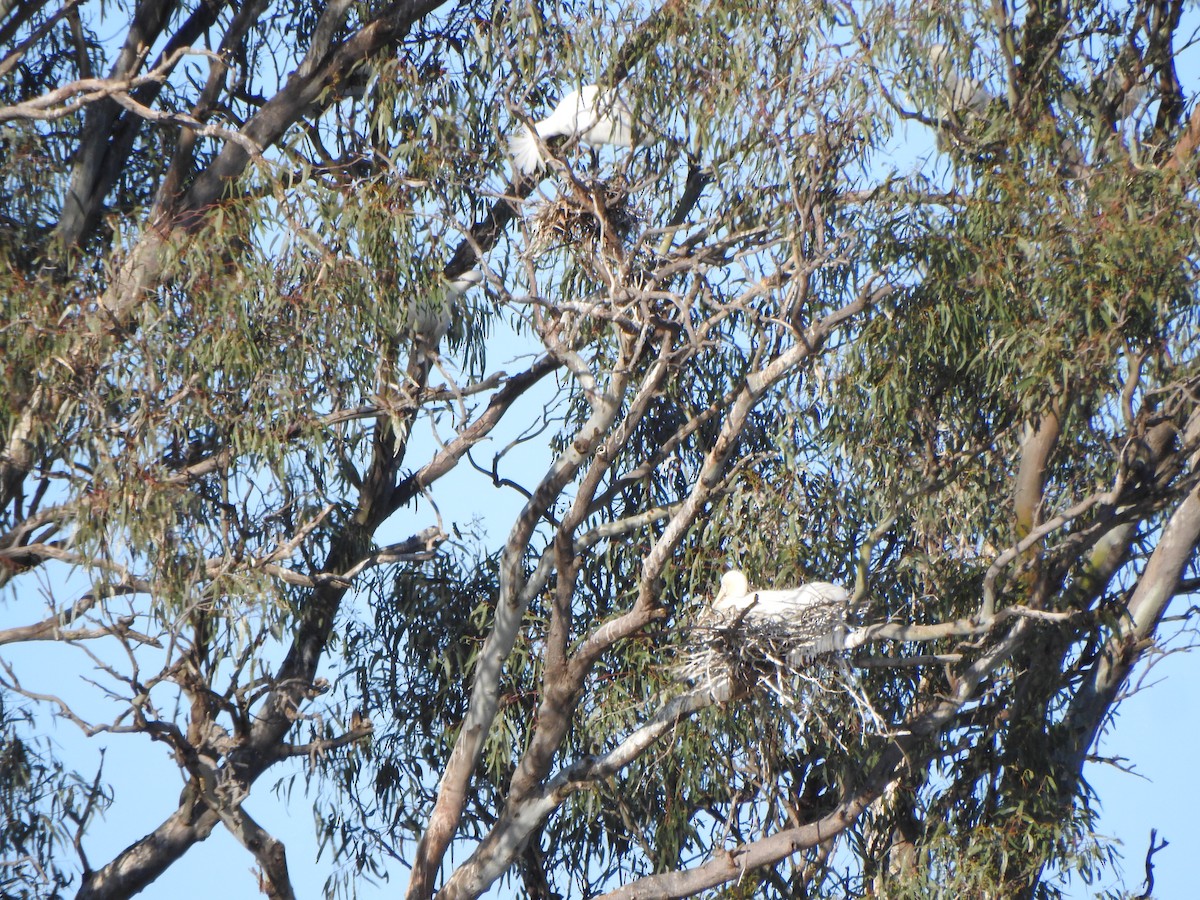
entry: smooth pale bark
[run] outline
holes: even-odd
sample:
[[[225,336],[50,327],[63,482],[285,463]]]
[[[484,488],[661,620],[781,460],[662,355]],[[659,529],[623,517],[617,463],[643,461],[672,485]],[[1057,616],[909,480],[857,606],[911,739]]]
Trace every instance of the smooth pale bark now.
[[[670,519],[645,558],[639,594],[631,611],[603,625],[581,642],[569,664],[567,682],[561,690],[546,693],[550,701],[559,703],[550,719],[552,726],[535,734],[529,755],[520,763],[504,812],[487,837],[437,895],[457,900],[478,896],[512,865],[535,829],[571,793],[562,786],[537,789],[566,730],[582,681],[603,652],[615,642],[640,630],[658,614],[655,606],[663,569],[717,489],[751,413],[772,387],[793,373],[800,364],[821,351],[836,328],[881,298],[881,291],[865,291],[858,298],[807,329],[794,344],[747,377],[727,413],[720,432],[689,495]],[[455,783],[443,778],[444,804],[441,793],[430,824],[439,828],[433,839],[427,831],[418,854],[422,875],[420,883],[409,885],[409,900],[431,896],[433,877],[457,826],[477,756],[466,767],[466,756],[456,762],[452,754],[451,764],[457,766]],[[492,705],[481,707],[481,712],[494,716],[499,667],[489,681]],[[456,743],[454,753],[462,746],[479,752],[485,732],[473,733],[469,743]],[[519,621],[508,623],[502,638],[514,640]],[[489,640],[500,631],[500,614]],[[467,723],[475,725],[469,711]],[[414,883],[419,869],[414,863]],[[477,674],[475,692],[481,683]]]
[[[432,895],[434,878],[460,821],[473,774],[498,706],[500,682],[504,662],[513,648],[531,595],[526,591],[522,570],[527,544],[539,522],[606,435],[620,409],[625,379],[614,372],[611,386],[603,393],[593,393],[593,411],[532,493],[510,533],[501,562],[495,621],[481,650],[474,677],[467,714],[440,781],[437,800],[416,852],[407,897],[422,898]]]
[[[1176,594],[1183,572],[1194,558],[1200,543],[1200,487],[1197,487],[1181,502],[1163,529],[1162,535],[1126,605],[1124,614],[1119,620],[1070,706],[1064,721],[1064,730],[1070,738],[1064,748],[1062,764],[1064,771],[1078,777],[1087,753],[1094,742],[1118,693],[1154,635],[1170,601]]]

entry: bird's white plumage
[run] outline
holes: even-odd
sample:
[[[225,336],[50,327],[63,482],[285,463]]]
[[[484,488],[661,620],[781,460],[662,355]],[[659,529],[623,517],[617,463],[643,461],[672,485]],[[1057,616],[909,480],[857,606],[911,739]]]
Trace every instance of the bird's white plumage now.
[[[852,596],[844,587],[826,582],[812,582],[793,589],[779,590],[751,590],[746,575],[738,570],[729,570],[722,576],[720,588],[713,602],[713,609],[725,614],[734,614],[747,610],[746,620],[800,621],[816,610],[839,609],[843,615]]]
[[[701,613],[695,626],[693,644],[684,650],[679,672],[686,681],[709,687],[715,700],[723,700],[731,697],[731,685],[761,683],[791,706],[796,702],[787,685],[801,669],[808,673],[845,669],[845,662],[837,655],[846,649],[851,593],[839,585],[815,581],[790,590],[753,590],[744,572],[735,570],[725,572],[710,608]],[[816,684],[811,677],[804,684]]]
[[[973,78],[960,76],[955,69],[954,62],[948,49],[943,44],[935,44],[928,50],[928,58],[934,75],[940,80],[938,100],[938,114],[944,118],[950,115],[982,114],[996,97]]]
[[[587,85],[565,95],[548,117],[534,123],[533,128],[525,127],[510,141],[509,148],[515,170],[523,174],[531,174],[544,165],[545,161],[537,136],[546,141],[559,136],[593,145],[610,144],[620,146],[633,146],[635,125],[631,110],[614,89],[604,90],[596,85]]]
[[[435,294],[415,305],[412,327],[419,341],[427,347],[436,348],[445,336],[452,322],[451,304],[462,296],[471,288],[483,282],[484,277],[480,269],[473,269],[453,279],[446,281],[444,294]]]
[[[453,297],[461,297],[468,290],[472,287],[478,285],[483,282],[484,278],[483,273],[478,269],[472,269],[452,280],[447,283],[447,290]]]
[[[1111,102],[1118,97],[1123,97],[1116,110],[1116,119],[1120,121],[1132,116],[1142,101],[1150,91],[1152,83],[1152,74],[1140,69],[1128,77],[1115,65],[1106,75],[1103,95],[1106,102]]]

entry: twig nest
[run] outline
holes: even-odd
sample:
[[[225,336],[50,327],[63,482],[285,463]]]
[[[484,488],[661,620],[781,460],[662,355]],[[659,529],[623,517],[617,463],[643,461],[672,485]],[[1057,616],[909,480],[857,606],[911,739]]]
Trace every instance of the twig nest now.
[[[531,219],[532,242],[529,253],[535,257],[559,246],[589,256],[598,251],[612,258],[622,258],[625,244],[641,218],[630,203],[627,180],[617,176],[604,181],[594,180],[581,183],[570,194],[561,195],[542,205]]]
[[[798,702],[792,685],[800,681],[807,681],[820,671],[828,671],[844,647],[848,629],[839,610],[831,608],[826,610],[813,609],[800,621],[752,617],[749,610],[726,612],[711,610],[692,628],[690,644],[684,653],[679,668],[680,678],[697,685],[718,685],[728,681],[734,693],[765,687],[790,706]]]

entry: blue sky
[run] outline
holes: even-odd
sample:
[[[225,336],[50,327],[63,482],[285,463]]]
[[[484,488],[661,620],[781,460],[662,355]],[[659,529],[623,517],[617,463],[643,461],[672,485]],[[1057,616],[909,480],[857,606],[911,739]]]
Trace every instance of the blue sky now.
[[[1121,703],[1114,724],[1100,742],[1098,755],[1123,758],[1134,773],[1123,772],[1111,765],[1088,764],[1084,775],[1101,798],[1100,834],[1119,841],[1125,860],[1126,886],[1138,894],[1144,874],[1144,861],[1152,827],[1171,844],[1154,856],[1155,897],[1166,900],[1195,897],[1196,872],[1200,856],[1200,828],[1196,827],[1195,812],[1200,806],[1200,783],[1195,770],[1195,749],[1200,739],[1200,654],[1193,652],[1166,655],[1148,669],[1144,664],[1135,675],[1134,684],[1142,679],[1143,688]],[[1176,598],[1172,608],[1180,613],[1188,598]],[[1078,887],[1074,897],[1092,896]]]

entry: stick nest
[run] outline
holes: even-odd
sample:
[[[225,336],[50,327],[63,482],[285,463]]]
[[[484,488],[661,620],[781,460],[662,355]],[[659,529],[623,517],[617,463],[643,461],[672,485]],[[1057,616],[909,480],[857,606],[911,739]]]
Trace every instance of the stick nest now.
[[[609,255],[620,255],[623,247],[642,217],[631,205],[627,181],[619,176],[604,181],[596,180],[577,183],[570,195],[561,195],[542,205],[531,219],[533,243],[531,250],[535,256],[557,246],[592,251],[598,249]]]
[[[749,618],[745,614],[725,615],[710,611],[691,629],[690,641],[683,653],[678,668],[680,678],[696,685],[716,688],[728,682],[734,696],[762,687],[774,693],[788,706],[798,706],[806,686],[824,682],[832,687],[838,683],[838,668],[845,668],[840,656],[848,629],[838,612],[831,610],[825,615],[806,616],[803,622]]]

